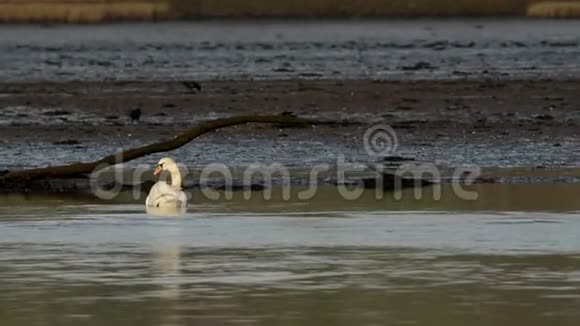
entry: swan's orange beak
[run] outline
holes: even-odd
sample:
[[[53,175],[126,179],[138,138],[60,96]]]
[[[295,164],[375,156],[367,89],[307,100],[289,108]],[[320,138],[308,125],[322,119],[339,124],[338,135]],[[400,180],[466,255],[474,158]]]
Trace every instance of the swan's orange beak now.
[[[155,175],[159,174],[162,170],[161,166],[157,166],[154,171],[153,174]]]

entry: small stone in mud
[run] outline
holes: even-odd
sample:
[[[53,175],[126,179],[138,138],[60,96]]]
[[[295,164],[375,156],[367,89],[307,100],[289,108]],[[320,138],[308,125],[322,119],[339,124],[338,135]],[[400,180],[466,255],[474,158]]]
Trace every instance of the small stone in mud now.
[[[560,143],[556,143],[552,145],[555,147],[560,147],[563,145]]]
[[[410,130],[417,129],[417,126],[409,124],[400,123],[399,123],[392,124],[392,127],[395,128],[407,130]]]
[[[182,81],[181,84],[185,87],[192,93],[196,93],[196,90],[199,91],[202,89],[201,84],[195,81]]]
[[[375,189],[380,188],[387,191],[392,190],[398,190],[408,188],[426,187],[434,184],[433,182],[424,179],[402,178],[396,175],[388,173],[383,173],[382,175],[375,178],[365,178],[361,179],[363,187],[366,189]]]
[[[441,51],[446,49],[448,45],[448,42],[444,41],[438,41],[434,42],[426,44],[425,45],[426,48],[430,48],[436,51]]]
[[[400,110],[405,111],[413,110],[413,107],[402,105],[400,105],[396,107],[396,110]]]
[[[334,126],[339,126],[344,127],[360,125],[361,123],[356,121],[352,121],[347,119],[342,119],[341,121],[336,124],[334,124]],[[331,121],[331,126],[333,125],[332,122]]]
[[[538,120],[549,121],[556,119],[553,116],[549,114],[536,114],[538,115],[534,115],[534,118]]]
[[[176,106],[175,104],[171,103],[170,103],[163,104],[163,107],[166,108],[175,108]]]
[[[459,104],[455,104],[451,105],[448,105],[446,109],[450,111],[455,111],[467,108],[465,105]]]
[[[119,119],[119,116],[115,115],[109,115],[105,116],[105,119],[108,120],[114,120]]]
[[[451,73],[454,75],[462,76],[466,76],[470,74],[470,72],[455,70]]]
[[[77,140],[65,140],[61,141],[53,142],[54,145],[77,145],[82,144]]]
[[[291,68],[281,67],[277,68],[276,68],[271,71],[276,72],[283,72],[281,73],[287,72],[285,73],[295,72],[295,70]]]
[[[44,62],[46,65],[50,65],[57,66],[61,65],[61,63],[62,62],[58,61],[47,59],[48,60],[44,60]]]
[[[71,114],[71,112],[63,110],[55,110],[51,111],[47,111],[42,113],[43,115],[48,116],[58,116],[67,115]]]
[[[387,156],[380,158],[380,161],[385,162],[398,162],[411,161],[415,161],[415,159],[410,157],[406,157],[393,155],[394,156]]]
[[[402,66],[401,69],[405,71],[409,71],[424,70],[428,69],[431,70],[437,69],[438,68],[432,65],[429,62],[421,61],[413,65],[409,66]]]
[[[497,183],[497,179],[493,177],[479,177],[474,180],[474,183],[478,183],[491,184]]]
[[[323,74],[311,72],[302,72],[304,73],[300,73],[299,76],[304,77],[323,77]]]
[[[251,185],[235,184],[229,186],[222,184],[223,185],[212,186],[210,187],[216,190],[220,190],[223,191],[227,190],[232,191],[247,191],[245,190],[254,191],[262,191],[266,189],[265,185],[259,184],[249,184]]]

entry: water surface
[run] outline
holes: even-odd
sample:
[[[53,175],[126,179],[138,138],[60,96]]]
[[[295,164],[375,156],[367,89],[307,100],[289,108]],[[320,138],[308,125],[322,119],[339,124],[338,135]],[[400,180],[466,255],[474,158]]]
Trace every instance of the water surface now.
[[[2,197],[0,209],[0,317],[5,325],[123,325],[132,324],[149,325],[230,324],[255,325],[337,324],[342,325],[414,324],[479,325],[576,325],[580,318],[580,210],[571,197],[560,202],[561,209],[537,204],[533,210],[517,204],[517,197],[527,194],[525,189],[511,191],[515,196],[499,205],[488,199],[469,209],[450,201],[434,208],[426,198],[414,206],[408,200],[396,210],[363,200],[350,208],[329,192],[308,203],[273,201],[197,202],[181,217],[160,217],[146,214],[143,205],[122,200],[117,203],[105,203],[89,198],[20,196]]]

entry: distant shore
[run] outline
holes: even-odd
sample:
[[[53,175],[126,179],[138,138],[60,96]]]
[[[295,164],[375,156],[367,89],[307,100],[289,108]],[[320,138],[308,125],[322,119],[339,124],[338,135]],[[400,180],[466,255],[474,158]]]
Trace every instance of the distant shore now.
[[[290,2],[284,2],[264,0],[248,0],[244,1],[224,0],[122,0],[116,1],[102,0],[0,0],[0,23],[94,23],[120,21],[147,21],[228,18],[327,18],[406,17],[444,17],[467,16],[522,16],[571,18],[580,17],[580,0],[546,0],[542,1],[526,0],[459,0],[450,2],[438,0],[394,0],[390,1],[370,0],[362,2],[355,0],[297,0]]]

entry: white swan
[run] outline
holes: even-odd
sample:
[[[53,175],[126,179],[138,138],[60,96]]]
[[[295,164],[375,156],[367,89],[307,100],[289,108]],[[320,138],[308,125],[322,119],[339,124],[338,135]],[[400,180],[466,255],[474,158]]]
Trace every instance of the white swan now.
[[[162,158],[157,165],[154,171],[154,175],[158,174],[162,171],[168,171],[171,177],[171,185],[164,181],[159,181],[152,187],[146,200],[146,207],[187,207],[187,196],[181,189],[181,175],[175,162],[170,158]]]

